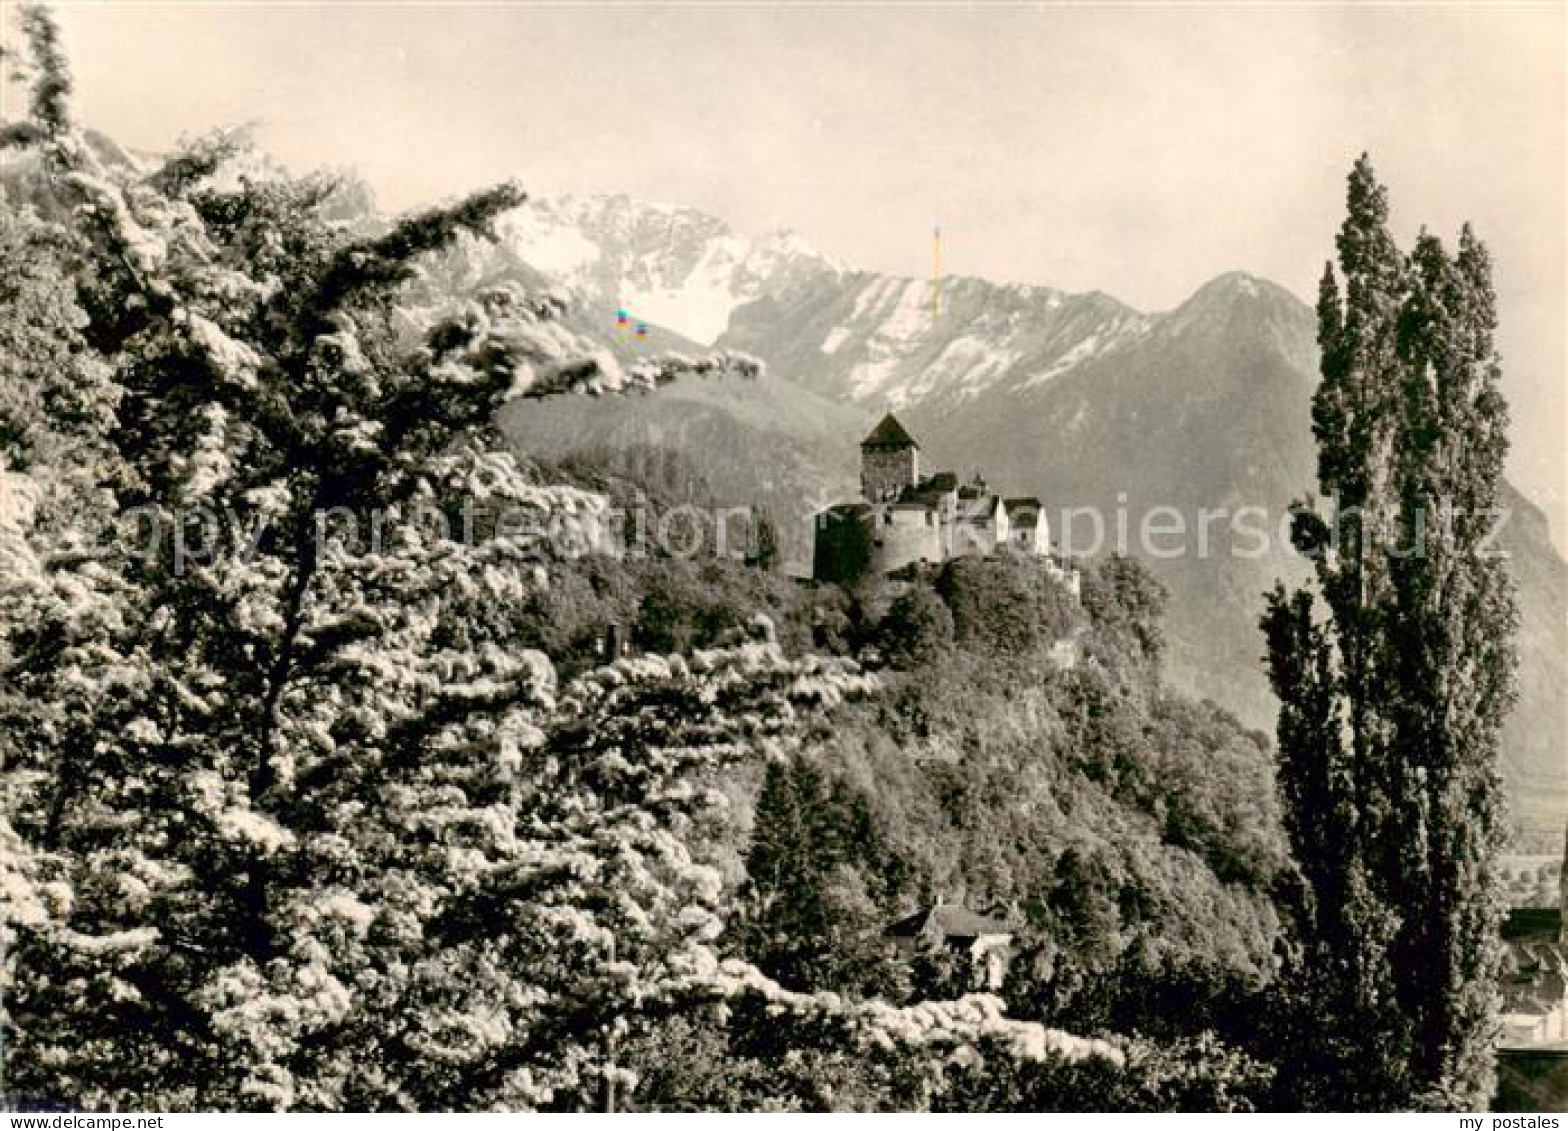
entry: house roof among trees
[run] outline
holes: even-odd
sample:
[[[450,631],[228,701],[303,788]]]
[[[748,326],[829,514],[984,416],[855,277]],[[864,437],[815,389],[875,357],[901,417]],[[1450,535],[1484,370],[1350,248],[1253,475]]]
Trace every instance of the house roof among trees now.
[[[888,413],[866,438],[862,442],[862,447],[888,448],[899,449],[911,447],[918,448],[919,444],[896,418],[892,413]]]
[[[1005,922],[970,910],[959,904],[942,903],[927,907],[889,926],[885,933],[891,937],[917,937],[923,935],[932,935],[944,939],[973,939],[985,935],[1010,934],[1014,928]]]

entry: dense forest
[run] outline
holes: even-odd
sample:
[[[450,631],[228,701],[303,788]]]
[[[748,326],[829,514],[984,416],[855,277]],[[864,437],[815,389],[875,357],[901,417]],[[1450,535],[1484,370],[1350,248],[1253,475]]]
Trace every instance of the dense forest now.
[[[6,1101],[27,1108],[457,1109],[1244,1110],[1300,1102],[1317,1007],[1283,972],[1299,968],[1312,890],[1276,786],[1272,739],[1161,685],[1163,590],[1134,559],[1086,564],[1077,594],[1028,557],[1002,553],[846,587],[806,585],[775,572],[767,521],[753,523],[745,553],[624,551],[627,514],[703,503],[706,487],[667,454],[548,462],[509,448],[493,423],[501,405],[566,395],[649,395],[678,376],[747,381],[757,366],[738,354],[620,364],[562,329],[557,298],[483,280],[452,294],[423,268],[457,238],[478,238],[522,193],[505,185],[371,231],[336,219],[334,177],[257,176],[238,133],[205,138],[151,165],[128,164],[71,119],[69,72],[47,13],[28,10],[30,113],[0,133],[11,163],[0,220],[0,708]],[[988,980],[973,951],[938,937],[896,946],[893,924],[951,904],[1007,928],[1006,977]]]

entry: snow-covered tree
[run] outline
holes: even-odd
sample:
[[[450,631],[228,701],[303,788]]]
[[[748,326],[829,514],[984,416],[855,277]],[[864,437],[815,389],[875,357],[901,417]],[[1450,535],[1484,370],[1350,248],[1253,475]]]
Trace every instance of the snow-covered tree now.
[[[730,761],[786,750],[812,715],[866,684],[851,664],[785,656],[766,628],[713,652],[622,660],[561,687],[548,657],[514,644],[506,611],[610,533],[603,497],[534,482],[498,443],[489,422],[506,399],[646,390],[686,373],[743,377],[756,371],[748,358],[653,359],[625,369],[563,329],[558,301],[503,282],[454,296],[422,279],[423,264],[524,199],[508,185],[378,227],[331,220],[332,180],[233,175],[238,136],[218,135],[149,170],[107,155],[70,118],[70,76],[46,11],[23,13],[33,50],[31,112],[0,135],[28,175],[0,221],[0,450],[7,503],[0,520],[0,739],[4,744],[4,1082],[12,1102],[104,1108],[529,1108],[584,1105],[618,1082],[615,1042],[673,1012],[760,997],[805,1024],[826,1010],[849,1042],[1008,1035],[1028,1057],[1083,1049],[977,1004],[913,1015],[788,994],[715,950],[723,912],[719,873],[701,858],[694,826],[723,807],[710,775]],[[473,528],[457,512],[477,500],[493,518]]]

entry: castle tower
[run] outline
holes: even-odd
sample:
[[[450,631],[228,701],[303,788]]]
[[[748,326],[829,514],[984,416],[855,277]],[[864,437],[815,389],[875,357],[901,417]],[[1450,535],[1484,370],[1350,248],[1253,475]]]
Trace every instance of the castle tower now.
[[[915,486],[919,481],[919,445],[890,412],[861,443],[862,461],[861,483],[863,496],[868,502],[878,503],[897,499],[905,488]]]

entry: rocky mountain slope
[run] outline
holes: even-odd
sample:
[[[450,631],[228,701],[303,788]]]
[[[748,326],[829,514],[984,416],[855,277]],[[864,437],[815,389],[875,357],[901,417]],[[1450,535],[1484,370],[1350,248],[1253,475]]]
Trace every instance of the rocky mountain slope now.
[[[613,323],[617,311],[700,344],[709,345],[726,329],[732,312],[740,306],[781,290],[810,289],[821,277],[837,277],[843,270],[795,234],[782,230],[754,240],[741,235],[716,218],[691,209],[638,202],[625,196],[536,199],[501,221],[498,232],[506,250],[572,291],[581,310],[591,311],[603,326]]]

